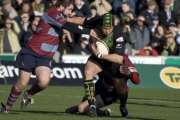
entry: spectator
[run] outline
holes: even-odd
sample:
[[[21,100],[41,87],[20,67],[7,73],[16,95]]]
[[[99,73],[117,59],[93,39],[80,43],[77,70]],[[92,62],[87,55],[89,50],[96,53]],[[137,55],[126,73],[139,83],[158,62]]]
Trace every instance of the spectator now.
[[[173,33],[174,37],[176,37],[176,24],[174,22],[170,22],[169,24],[168,31],[172,33]]]
[[[5,21],[5,28],[0,29],[0,53],[15,53],[19,52],[20,48],[21,49],[18,39],[18,35],[20,32],[20,30],[16,22],[10,18],[7,18]]]
[[[165,38],[166,30],[164,26],[160,25],[159,25],[156,27],[155,34],[152,38],[150,42],[150,46],[157,51],[159,55],[162,53],[164,42],[165,44],[166,39]]]
[[[22,4],[21,8],[18,10],[18,15],[21,16],[21,14],[25,12],[29,13],[30,17],[31,22],[32,21],[34,16],[33,9],[32,11],[31,3],[27,1],[24,1]]]
[[[144,25],[145,18],[143,17],[145,16],[140,16],[142,15],[138,16],[137,23],[137,24],[134,29],[135,35],[135,41],[137,41],[133,44],[132,55],[140,54],[139,53],[140,49],[148,45],[150,41],[150,36],[149,32],[150,34],[148,27]]]
[[[4,23],[5,19],[3,14],[0,10],[0,28],[3,28],[4,27]]]
[[[166,28],[167,30],[169,26],[169,23],[170,21],[177,22],[178,18],[174,11],[171,11],[170,6],[170,2],[164,2],[164,9],[160,11],[159,15],[160,21],[160,23],[164,25]]]
[[[94,5],[97,7],[97,11],[98,15],[100,15],[110,12],[112,8],[111,4],[105,0],[96,0],[90,4],[90,8],[93,4]]]
[[[177,28],[176,35],[176,39],[177,43],[180,43],[180,18],[177,23]],[[178,44],[179,45],[180,47],[180,44]]]
[[[127,23],[131,26],[129,27],[133,27],[134,26],[136,21],[135,20],[135,14],[133,12],[130,11],[126,12],[125,16],[126,16],[125,24],[126,23]]]
[[[17,16],[18,16],[17,12],[15,10],[11,5],[11,0],[4,0],[2,1],[3,7],[2,6],[1,11],[3,14],[5,18],[9,18],[8,17],[12,19],[16,17]]]
[[[122,23],[124,23],[126,19],[126,14],[125,16],[126,13],[131,11],[133,13],[134,14],[132,10],[130,8],[130,6],[128,2],[123,2],[122,7],[122,12],[120,12],[120,19]]]
[[[89,17],[90,15],[90,10],[88,6],[86,5],[84,1],[80,0],[75,0],[75,5],[73,11],[74,15],[78,17]]]
[[[155,34],[155,31],[159,23],[159,17],[157,16],[153,16],[152,20],[153,24],[153,25],[149,27],[150,29],[151,36],[152,38]]]
[[[42,16],[44,12],[45,7],[43,3],[40,2],[43,0],[35,0],[32,2],[32,6],[33,10],[35,16]]]
[[[120,13],[122,9],[121,7],[123,3],[123,2],[127,2],[130,6],[130,8],[134,13],[136,8],[134,7],[136,7],[135,4],[134,0],[113,0],[113,5],[112,3],[113,9],[114,16],[115,15],[119,17],[120,17]]]
[[[114,15],[114,22],[115,26],[118,25],[120,25],[120,21],[119,17],[118,17]]]
[[[29,29],[29,30],[24,32],[20,40],[20,45],[23,46],[24,46],[25,41],[29,39],[30,38],[31,38],[33,32],[37,30],[36,29],[38,25],[38,21],[34,20],[33,20],[31,24],[30,23],[31,29]]]
[[[45,4],[45,10],[49,9],[50,7],[54,6],[57,1],[58,0],[47,0]]]
[[[21,23],[20,27],[22,31],[30,31],[31,27],[30,26],[30,22],[29,18],[30,18],[28,13],[24,12],[26,13],[22,13],[21,18],[21,20],[20,25]]]
[[[40,21],[41,17],[42,16],[34,16],[34,21],[35,19],[38,23]]]
[[[74,43],[70,32],[66,30],[65,30],[62,38],[61,43],[58,49],[58,51],[62,54],[60,55],[68,54],[72,54],[75,48],[75,43]]]
[[[23,13],[22,14],[22,15],[15,18],[14,20],[16,20],[16,22],[17,22],[20,29],[20,32],[18,36],[18,39],[21,40],[24,33],[24,32],[31,31],[30,20],[30,18],[29,13],[25,12]],[[22,45],[21,46],[22,48]]]
[[[167,40],[166,41],[163,47],[163,50],[161,55],[164,56],[175,56],[179,54],[179,49],[178,45],[175,41],[175,37],[174,37],[173,33],[169,32],[170,33],[167,33],[165,37],[166,37]]]
[[[154,2],[156,1],[151,1],[147,3],[148,7],[147,9],[142,11],[141,13],[142,17],[143,15],[145,19],[145,23],[148,27],[153,26],[153,16],[158,16],[158,15],[155,11],[155,6],[158,5]]]
[[[180,13],[180,1],[178,0],[170,0],[171,2],[170,9],[175,12],[176,12],[176,13],[179,17]]]
[[[100,17],[97,13],[97,7],[93,5],[90,7],[90,10],[91,18],[99,18]]]
[[[79,46],[78,44],[73,53],[75,54],[79,54],[84,55],[82,56],[89,55],[91,53],[92,53],[91,47],[88,40],[86,39],[88,38],[80,38],[79,42]]]
[[[12,4],[13,8],[17,11],[19,11],[22,5],[23,0],[12,0]]]
[[[159,7],[156,1],[154,0],[141,0],[141,2],[138,7],[138,14],[144,10],[148,8],[148,3],[152,1],[156,2],[155,3],[155,7],[154,11],[155,13],[159,13]]]
[[[139,53],[140,56],[158,56],[158,52],[150,46],[146,46],[142,48]]]
[[[134,38],[135,38],[135,35],[133,30],[132,32],[130,25],[128,24],[124,24],[123,31],[125,35],[124,38],[125,36],[125,50],[126,54],[131,55],[132,55],[132,45],[136,42]]]

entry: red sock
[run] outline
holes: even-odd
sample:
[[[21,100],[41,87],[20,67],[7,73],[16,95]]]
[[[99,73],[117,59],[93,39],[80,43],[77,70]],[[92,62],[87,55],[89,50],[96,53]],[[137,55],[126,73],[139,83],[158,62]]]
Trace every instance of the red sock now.
[[[14,102],[16,102],[16,101],[19,97],[22,92],[17,92],[14,86],[12,88],[9,96],[8,99],[6,106],[6,108],[11,109],[12,105],[13,107]]]
[[[39,92],[43,90],[43,89],[40,88],[37,81],[36,81],[33,85],[30,90],[26,91],[28,92],[28,96],[30,97]]]

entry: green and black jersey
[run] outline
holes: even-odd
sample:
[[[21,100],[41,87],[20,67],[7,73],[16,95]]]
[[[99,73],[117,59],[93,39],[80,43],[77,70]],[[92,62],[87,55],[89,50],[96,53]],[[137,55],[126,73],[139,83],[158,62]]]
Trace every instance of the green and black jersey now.
[[[124,56],[125,47],[124,42],[124,34],[121,27],[119,26],[115,26],[113,31],[109,36],[105,36],[102,38],[100,39],[104,41],[109,48],[110,52],[110,53],[114,53],[118,54],[122,56]],[[100,19],[97,18],[93,19],[95,18],[88,19],[88,17],[84,22],[84,26],[87,27],[96,28],[100,30],[100,25],[99,27]]]

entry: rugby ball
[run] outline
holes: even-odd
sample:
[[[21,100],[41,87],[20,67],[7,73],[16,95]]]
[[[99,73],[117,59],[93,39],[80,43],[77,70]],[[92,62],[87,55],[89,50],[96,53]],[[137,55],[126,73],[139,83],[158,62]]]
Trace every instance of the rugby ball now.
[[[98,40],[96,41],[96,45],[98,49],[101,54],[108,55],[109,53],[109,49],[105,42]]]

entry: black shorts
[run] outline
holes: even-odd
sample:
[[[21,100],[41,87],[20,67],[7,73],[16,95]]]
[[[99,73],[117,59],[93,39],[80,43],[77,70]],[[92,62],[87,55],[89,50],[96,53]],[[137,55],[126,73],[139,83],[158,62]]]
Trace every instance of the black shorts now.
[[[35,69],[39,66],[45,66],[51,69],[52,58],[46,57],[41,56],[34,52],[29,48],[25,47],[23,47],[18,54],[16,58],[15,65],[15,67],[25,71],[28,72],[35,74],[34,73]]]
[[[92,60],[96,62],[101,66],[102,70],[106,70],[110,73],[112,77],[121,78],[127,77],[121,73],[120,72],[119,70],[120,64],[114,63],[104,60],[100,59],[93,55],[91,55],[88,59],[88,60]]]

